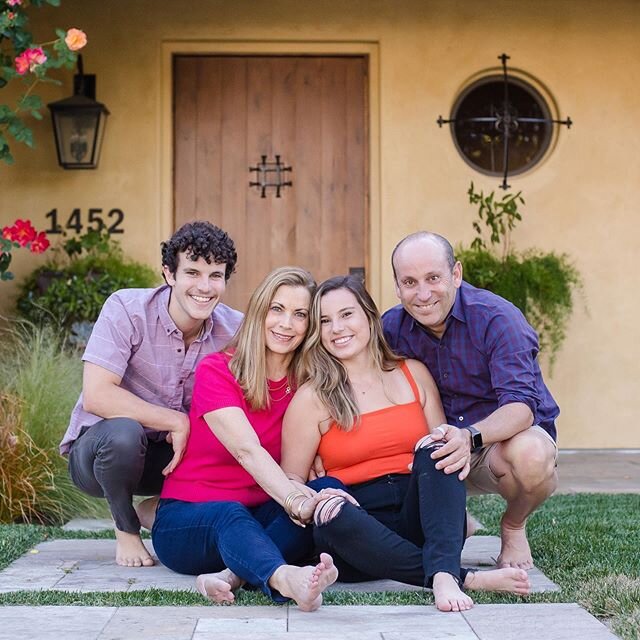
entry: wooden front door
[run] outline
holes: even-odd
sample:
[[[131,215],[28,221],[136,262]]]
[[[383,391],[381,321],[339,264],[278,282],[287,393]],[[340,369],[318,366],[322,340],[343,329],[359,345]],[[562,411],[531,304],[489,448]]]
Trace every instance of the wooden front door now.
[[[243,310],[253,289],[273,267],[289,264],[306,267],[319,282],[328,277],[366,266],[368,185],[367,112],[367,59],[362,56],[329,57],[257,56],[184,56],[176,56],[174,71],[174,150],[175,227],[193,219],[207,219],[227,231],[236,243],[239,258],[236,272],[229,282],[225,302]],[[293,170],[285,176],[293,185],[282,189],[278,199],[274,188],[267,187],[264,198],[259,188],[248,186],[257,176],[249,171],[266,156],[269,163],[277,156]]]

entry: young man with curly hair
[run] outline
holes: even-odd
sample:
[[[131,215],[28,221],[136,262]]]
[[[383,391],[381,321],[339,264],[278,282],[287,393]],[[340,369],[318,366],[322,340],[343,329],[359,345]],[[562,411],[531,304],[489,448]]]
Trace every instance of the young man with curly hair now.
[[[162,488],[163,478],[174,469],[181,459],[189,433],[189,413],[195,367],[207,354],[224,349],[240,324],[243,315],[220,302],[237,259],[234,243],[224,231],[205,221],[184,224],[162,247],[162,271],[166,284],[155,289],[126,289],[115,292],[105,302],[83,355],[84,367],[82,392],[71,416],[70,424],[60,446],[61,453],[69,456],[69,473],[74,484],[89,495],[106,498],[114,520],[117,543],[116,562],[124,566],[150,566],[155,563],[140,538],[140,522],[149,527],[155,511],[156,499],[146,500],[134,509],[132,495],[157,496]]]

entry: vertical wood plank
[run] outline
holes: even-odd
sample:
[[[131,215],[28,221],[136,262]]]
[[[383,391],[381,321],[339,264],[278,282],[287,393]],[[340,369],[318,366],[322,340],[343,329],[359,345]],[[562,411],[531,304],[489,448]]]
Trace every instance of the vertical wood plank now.
[[[174,60],[174,222],[175,229],[192,219],[195,208],[196,181],[195,177],[196,159],[196,68],[192,57],[186,56],[176,56]]]
[[[221,168],[222,202],[220,214],[220,225],[234,240],[239,257],[244,260],[250,249],[247,236],[247,197],[249,190],[249,160],[247,153],[247,58],[239,56],[219,58],[222,68],[222,109],[220,151],[222,159]],[[243,282],[243,262],[232,276],[228,284],[225,300],[229,305],[244,311],[247,300],[245,293],[246,287]]]
[[[210,220],[220,226],[222,194],[222,155],[220,147],[222,107],[222,83],[220,58],[208,56],[199,56],[194,58],[197,66],[196,83],[197,100],[196,111],[197,132],[196,147],[196,192],[194,218]]]
[[[345,193],[345,209],[346,213],[345,230],[346,254],[350,259],[345,268],[356,267],[363,267],[368,271],[365,260],[368,237],[367,220],[368,207],[366,200],[367,169],[368,165],[367,141],[368,137],[365,122],[366,107],[365,103],[366,89],[366,60],[363,56],[346,59],[345,107],[346,113],[346,134],[345,147],[347,162]]]
[[[315,57],[307,57],[298,59],[295,90],[296,98],[295,128],[296,132],[293,175],[296,210],[296,233],[297,263],[311,271],[317,280],[320,276],[318,269],[318,254],[323,250],[319,242],[320,237],[322,210],[322,188],[321,155],[323,131],[322,126],[321,85],[322,59]]]
[[[345,237],[346,233],[347,217],[345,209],[345,194],[347,161],[345,143],[346,139],[345,96],[346,71],[344,61],[339,58],[325,58],[322,62],[321,94],[322,118],[321,164],[322,170],[322,203],[320,241],[321,250],[319,265],[319,278],[324,279],[331,276],[345,273],[347,260],[352,258],[345,255],[346,249]]]
[[[295,164],[295,142],[296,102],[295,97],[297,60],[292,57],[270,58],[272,85],[272,121],[273,155],[270,159],[275,161],[275,154],[280,154],[281,160],[286,166]],[[277,266],[297,264],[296,243],[296,204],[294,190],[298,187],[295,181],[293,187],[285,187],[281,192],[281,198],[275,198],[275,192],[272,188],[270,196],[272,208],[270,248],[272,268]],[[290,177],[294,182],[294,174],[284,174],[285,178]]]
[[[273,156],[272,139],[272,85],[271,68],[268,57],[252,57],[248,59],[247,80],[247,146],[250,165],[254,166],[260,161],[261,155]],[[261,198],[259,191],[253,187],[247,194],[247,212],[246,245],[248,249],[243,256],[239,256],[239,264],[242,271],[242,280],[244,291],[239,292],[248,299],[251,293],[271,268],[270,238],[272,233],[272,197]]]

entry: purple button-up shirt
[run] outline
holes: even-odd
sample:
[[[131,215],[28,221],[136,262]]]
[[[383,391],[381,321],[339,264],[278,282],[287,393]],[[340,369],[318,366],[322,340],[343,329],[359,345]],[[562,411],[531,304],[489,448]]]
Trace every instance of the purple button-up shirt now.
[[[448,423],[460,427],[471,425],[485,418],[501,406],[517,402],[525,403],[532,411],[534,422],[543,428],[556,440],[555,420],[559,414],[559,409],[544,382],[537,359],[539,348],[537,336],[520,311],[514,305],[497,295],[464,282],[458,290],[441,339],[436,338],[399,305],[387,311],[383,316],[384,333],[391,347],[399,354],[422,361],[431,372],[439,389]]]
[[[112,294],[105,303],[94,327],[82,360],[98,365],[121,377],[121,387],[150,403],[188,413],[191,402],[194,374],[197,364],[208,354],[223,349],[234,335],[243,317],[241,313],[219,302],[205,325],[202,335],[195,339],[186,352],[183,335],[170,316],[168,310],[171,288],[165,285],[155,289],[125,289]],[[66,454],[82,428],[100,421],[102,417],[86,412],[82,407],[82,393],[72,413],[69,426],[60,445],[60,453]],[[162,438],[166,435],[152,429],[145,429],[152,440]]]

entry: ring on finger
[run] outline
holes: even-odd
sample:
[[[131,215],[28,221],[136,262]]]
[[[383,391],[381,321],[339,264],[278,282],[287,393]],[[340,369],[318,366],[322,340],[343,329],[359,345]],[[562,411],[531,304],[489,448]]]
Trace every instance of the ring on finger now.
[[[436,430],[439,430],[442,434],[443,436],[446,435],[447,429],[443,426],[441,425],[437,427]]]

